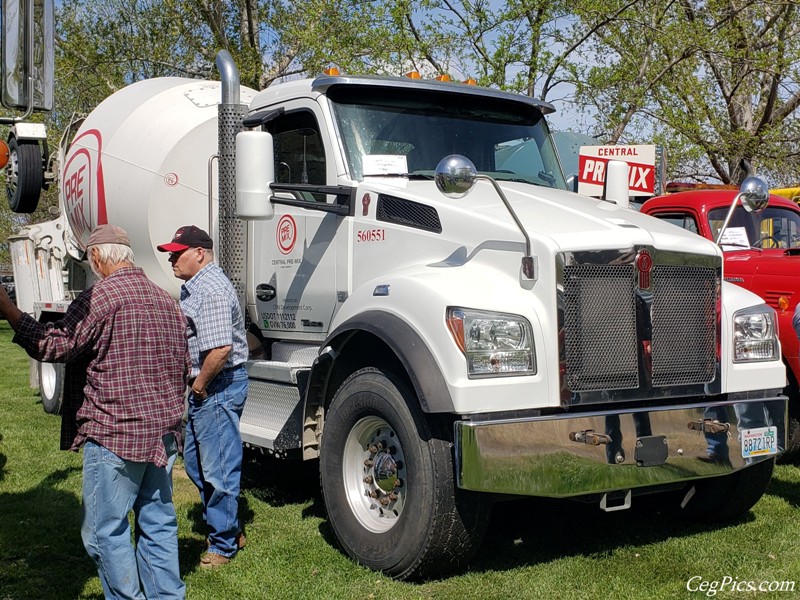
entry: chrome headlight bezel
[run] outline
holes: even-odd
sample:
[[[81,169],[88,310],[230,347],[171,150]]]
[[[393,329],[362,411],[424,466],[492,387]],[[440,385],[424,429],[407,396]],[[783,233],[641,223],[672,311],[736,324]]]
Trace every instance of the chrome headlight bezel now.
[[[764,362],[780,360],[780,349],[779,345],[777,317],[774,309],[765,304],[761,304],[734,312],[732,323],[733,362],[738,363]]]
[[[453,339],[466,359],[467,376],[471,379],[535,375],[537,371],[532,327],[527,319],[520,315],[456,307],[448,307],[446,314],[446,323]]]

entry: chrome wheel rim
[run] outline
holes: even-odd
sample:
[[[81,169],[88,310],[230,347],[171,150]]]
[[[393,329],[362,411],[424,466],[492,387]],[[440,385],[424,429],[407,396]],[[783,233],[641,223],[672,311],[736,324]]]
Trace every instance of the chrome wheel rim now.
[[[371,532],[380,533],[387,531],[396,525],[403,512],[407,490],[406,485],[406,466],[402,447],[394,431],[385,420],[376,416],[369,416],[359,420],[350,431],[345,444],[343,456],[343,472],[346,497],[353,514],[362,525]]]

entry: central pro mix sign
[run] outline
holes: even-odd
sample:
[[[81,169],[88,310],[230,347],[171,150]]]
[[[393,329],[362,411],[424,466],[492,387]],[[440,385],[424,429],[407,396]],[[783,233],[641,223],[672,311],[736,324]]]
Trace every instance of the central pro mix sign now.
[[[589,196],[598,197],[602,196],[608,162],[612,160],[621,161],[628,163],[630,192],[632,196],[652,196],[656,194],[656,171],[655,167],[657,154],[655,145],[617,145],[613,146],[582,146],[579,153],[578,193]]]

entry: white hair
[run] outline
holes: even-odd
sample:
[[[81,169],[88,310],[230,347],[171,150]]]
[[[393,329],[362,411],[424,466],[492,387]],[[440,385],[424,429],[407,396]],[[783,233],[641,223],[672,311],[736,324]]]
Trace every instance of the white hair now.
[[[98,262],[105,264],[114,265],[125,262],[135,264],[135,259],[133,251],[131,247],[123,244],[109,243],[92,245],[89,249],[96,248],[98,252]]]

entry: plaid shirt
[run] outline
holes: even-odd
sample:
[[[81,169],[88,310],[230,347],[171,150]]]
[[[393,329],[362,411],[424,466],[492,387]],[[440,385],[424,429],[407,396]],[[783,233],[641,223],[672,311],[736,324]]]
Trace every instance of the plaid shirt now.
[[[25,314],[14,338],[34,359],[47,362],[66,362],[61,448],[77,451],[89,437],[124,460],[155,463],[158,467],[167,465],[167,453],[161,436],[174,431],[179,437],[189,363],[185,335],[185,320],[176,302],[163,290],[148,280],[141,268],[123,267],[98,282],[73,301],[62,319],[54,323],[42,324]]]
[[[228,369],[242,364],[248,359],[248,349],[241,306],[234,287],[223,271],[213,262],[204,267],[188,281],[182,285],[180,306],[188,320],[188,342],[192,365],[191,376],[195,377],[199,374],[205,354],[208,350],[229,345],[233,347],[223,368]]]

